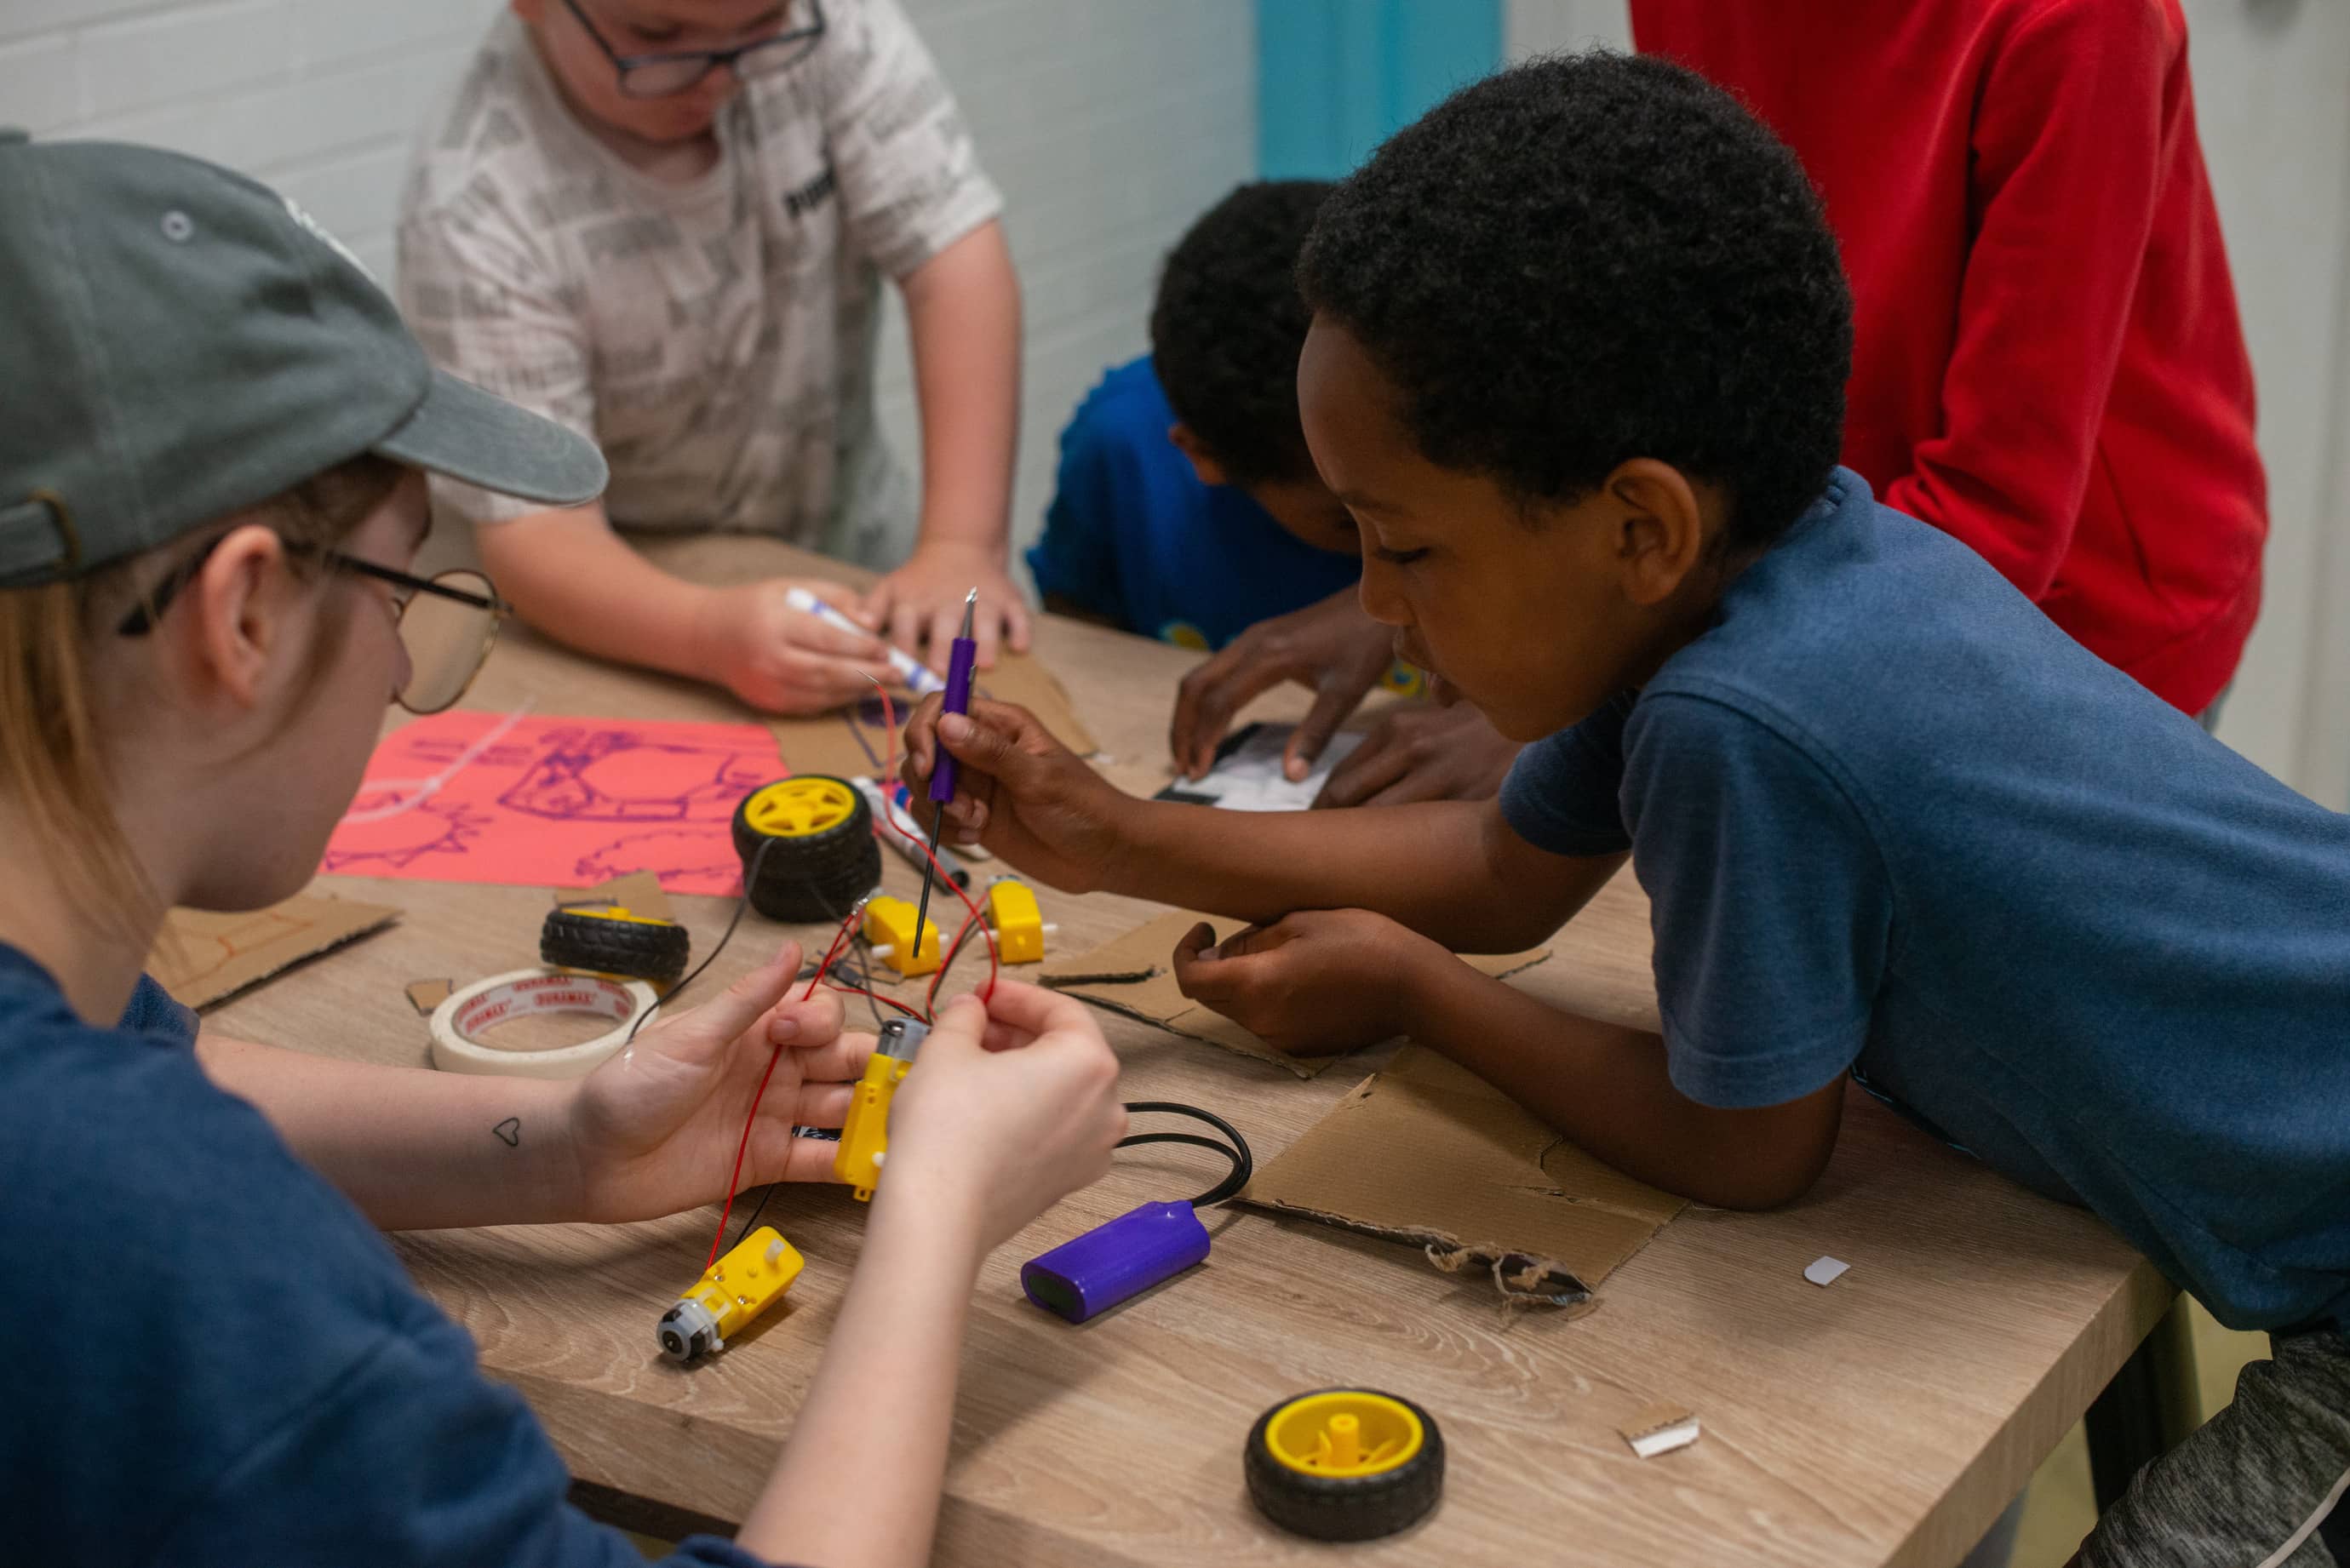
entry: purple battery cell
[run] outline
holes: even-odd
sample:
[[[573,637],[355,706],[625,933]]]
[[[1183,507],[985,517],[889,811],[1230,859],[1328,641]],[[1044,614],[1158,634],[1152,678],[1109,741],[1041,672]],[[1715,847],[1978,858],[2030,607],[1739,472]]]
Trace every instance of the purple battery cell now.
[[[1031,1302],[1073,1323],[1082,1323],[1208,1258],[1211,1239],[1188,1201],[1147,1203],[1028,1262],[1022,1269],[1022,1285]]]
[[[975,641],[968,637],[957,637],[951,643],[950,665],[942,703],[942,711],[967,715],[972,693],[976,649]],[[934,803],[945,804],[953,797],[958,777],[957,760],[941,747],[938,750],[928,797]]]

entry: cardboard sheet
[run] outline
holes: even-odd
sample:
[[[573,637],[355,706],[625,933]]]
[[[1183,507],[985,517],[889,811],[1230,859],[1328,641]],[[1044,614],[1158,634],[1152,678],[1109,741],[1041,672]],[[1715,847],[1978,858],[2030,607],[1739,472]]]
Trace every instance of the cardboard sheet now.
[[[177,909],[170,912],[148,961],[149,971],[181,1004],[200,1009],[223,1002],[309,958],[342,945],[390,923],[400,912],[390,907],[305,894],[262,910],[228,914]]]
[[[878,775],[891,750],[882,701],[876,695],[857,705],[815,718],[770,721],[769,724],[783,755],[794,772],[828,774],[837,776]],[[979,674],[974,688],[981,696],[1021,705],[1034,712],[1047,730],[1081,756],[1096,752],[1097,742],[1078,717],[1060,682],[1032,656],[1006,653],[1002,655],[996,669]],[[892,692],[895,713],[901,729],[912,701],[903,693]]]
[[[1282,1066],[1302,1079],[1317,1076],[1343,1055],[1294,1057],[1271,1046],[1232,1020],[1182,995],[1172,971],[1172,953],[1180,938],[1203,919],[1212,927],[1219,944],[1245,928],[1244,922],[1173,910],[1088,953],[1046,962],[1035,973],[1035,981],[1183,1035]],[[1530,967],[1549,956],[1547,949],[1511,955],[1464,958],[1464,961],[1498,979]]]
[[[380,742],[358,796],[330,841],[321,869],[334,874],[567,888],[644,868],[673,892],[725,896],[739,889],[741,873],[728,826],[738,803],[752,789],[786,774],[786,764],[766,726],[510,715],[460,710],[415,720]]]
[[[1635,1180],[1570,1145],[1482,1079],[1430,1051],[1412,1045],[1398,1054],[1388,1070],[1360,1084],[1282,1155],[1259,1169],[1241,1200],[1258,1207],[1304,1215],[1424,1247],[1434,1262],[1451,1272],[1490,1270],[1503,1295],[1565,1304],[1587,1299],[1598,1284],[1686,1206],[1686,1200]]]

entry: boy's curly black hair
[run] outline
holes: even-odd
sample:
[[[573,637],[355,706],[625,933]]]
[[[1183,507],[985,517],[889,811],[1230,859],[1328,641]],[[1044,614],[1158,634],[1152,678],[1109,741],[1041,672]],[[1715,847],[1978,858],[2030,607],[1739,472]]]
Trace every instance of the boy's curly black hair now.
[[[1296,289],[1298,255],[1331,183],[1318,181],[1279,181],[1241,185],[1194,223],[1168,257],[1149,323],[1155,369],[1170,406],[1237,483],[1303,479],[1314,474],[1296,406],[1295,369],[1311,317]]]
[[[1725,541],[1733,551],[1772,543],[1821,492],[1838,457],[1851,346],[1851,298],[1819,200],[1793,153],[1725,92],[1661,59],[1598,52],[1537,59],[1463,88],[1392,138],[1326,200],[1297,270],[1304,299],[1355,337],[1402,394],[1399,419],[1425,457],[1440,467],[1485,474],[1524,501],[1570,501],[1594,489],[1622,461],[1647,456],[1728,488],[1733,503]]]

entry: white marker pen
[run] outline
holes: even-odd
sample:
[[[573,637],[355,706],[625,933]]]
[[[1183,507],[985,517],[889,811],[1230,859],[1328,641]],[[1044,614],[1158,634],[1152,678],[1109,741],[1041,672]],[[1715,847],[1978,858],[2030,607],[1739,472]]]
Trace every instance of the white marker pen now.
[[[944,679],[894,645],[887,645],[887,660],[909,690],[918,697],[946,689]],[[786,589],[785,600],[788,607],[815,616],[836,628],[861,635],[874,635],[842,612],[820,599],[805,588],[795,585]]]

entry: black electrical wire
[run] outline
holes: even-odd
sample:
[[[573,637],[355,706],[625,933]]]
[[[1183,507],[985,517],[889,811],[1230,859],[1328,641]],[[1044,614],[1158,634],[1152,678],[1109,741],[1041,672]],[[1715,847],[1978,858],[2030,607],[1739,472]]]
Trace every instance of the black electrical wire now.
[[[1177,1143],[1212,1149],[1231,1159],[1232,1169],[1224,1179],[1190,1201],[1193,1209],[1204,1208],[1231,1199],[1245,1188],[1253,1172],[1253,1156],[1244,1138],[1228,1121],[1202,1108],[1177,1102],[1128,1102],[1124,1107],[1131,1114],[1165,1114],[1187,1116],[1208,1125],[1221,1132],[1230,1142],[1221,1142],[1191,1134],[1170,1133],[1132,1134],[1113,1147],[1120,1147],[1163,1143]]]
[[[749,888],[754,885],[767,851],[776,840],[768,838],[762,841],[743,878],[744,892],[717,942],[701,962],[679,980],[655,1007],[643,1010],[631,1024],[623,1047],[630,1044],[646,1022],[660,1008],[673,1002],[716,959],[729,943],[750,903]]]

